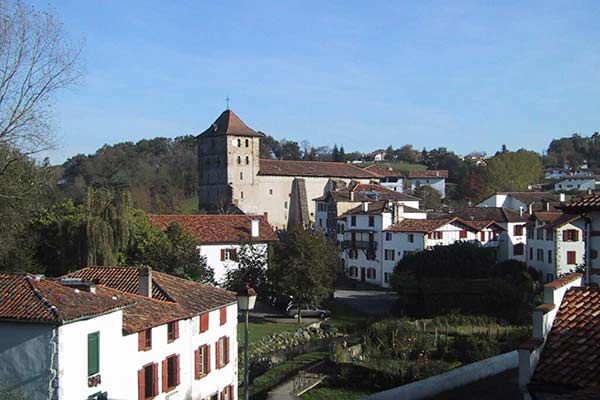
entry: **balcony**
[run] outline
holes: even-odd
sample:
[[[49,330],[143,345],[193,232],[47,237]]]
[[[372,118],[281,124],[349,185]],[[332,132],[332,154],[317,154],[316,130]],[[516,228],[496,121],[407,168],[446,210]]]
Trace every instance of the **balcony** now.
[[[367,250],[375,251],[377,248],[377,242],[375,241],[364,241],[354,240],[356,241],[348,240],[344,240],[342,243],[342,249],[365,250],[369,251]]]

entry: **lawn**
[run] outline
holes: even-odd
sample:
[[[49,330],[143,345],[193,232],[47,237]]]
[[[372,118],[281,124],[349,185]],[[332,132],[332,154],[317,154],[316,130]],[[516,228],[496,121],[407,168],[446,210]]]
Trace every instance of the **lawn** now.
[[[357,400],[369,395],[373,393],[354,391],[341,388],[337,388],[329,387],[325,384],[322,384],[307,392],[300,396],[301,400],[335,400],[340,399],[353,400]]]
[[[281,323],[265,322],[261,323],[253,322],[249,322],[249,343],[251,344],[256,342],[261,339],[261,338],[273,333],[284,332],[288,331],[293,332],[299,328],[305,326],[305,324],[289,323]],[[244,323],[238,323],[238,342],[241,348],[244,343]]]

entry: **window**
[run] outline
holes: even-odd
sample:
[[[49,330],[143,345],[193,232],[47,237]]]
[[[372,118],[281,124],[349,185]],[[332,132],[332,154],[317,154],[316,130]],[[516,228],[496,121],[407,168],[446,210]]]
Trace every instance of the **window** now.
[[[216,343],[216,368],[218,369],[222,368],[228,364],[229,360],[229,338],[225,336],[219,339]]]
[[[537,261],[543,261],[543,249],[537,249]]]
[[[220,324],[221,326],[227,323],[227,309],[226,307],[222,307],[220,310]]]
[[[235,249],[230,248],[226,249],[221,249],[221,261],[227,261],[231,260],[232,261],[236,261],[237,259],[237,250]]]
[[[228,385],[230,386],[225,387],[221,393],[221,400],[234,400],[234,392],[233,385]]]
[[[245,147],[249,147],[249,140],[247,139],[245,139]]]
[[[199,328],[199,332],[202,333],[208,331],[209,327],[209,314],[207,313],[205,313],[200,315]]]
[[[152,347],[152,329],[150,328],[145,330],[138,333],[138,350],[141,351],[146,351],[151,349]]]
[[[247,156],[246,155],[245,160],[246,165],[250,164],[249,163],[249,157]]]
[[[376,270],[373,268],[367,268],[367,278],[370,279],[376,279]]]
[[[358,268],[356,266],[353,266],[349,267],[349,276],[353,277],[357,277],[358,275]]]
[[[384,283],[389,283],[390,279],[390,273],[386,272],[384,274]]]
[[[575,265],[576,263],[576,252],[574,251],[567,251],[567,264],[570,265]]]
[[[242,190],[240,193],[240,198],[243,199],[244,198],[244,194]]]
[[[591,249],[593,250],[590,250],[590,258],[593,259],[597,259],[598,255],[598,252],[599,251]]]
[[[273,195],[273,190],[271,189],[269,189],[269,194],[272,195]]]
[[[551,229],[547,229],[549,230],[546,230],[546,240],[549,241],[553,241],[554,239],[554,235],[552,230]]]
[[[375,221],[374,216],[369,216],[368,223],[369,226],[372,227],[375,225]]]
[[[443,233],[444,232],[440,231],[429,232],[428,236],[430,239],[439,240],[443,239]]]
[[[87,349],[88,353],[88,376],[96,375],[99,371],[99,332],[96,332],[88,334],[88,345]]]
[[[323,227],[322,218],[319,218],[319,226],[322,227]]]
[[[201,345],[195,352],[194,360],[195,362],[195,379],[200,379],[209,374],[210,370],[210,346],[206,345]]]
[[[240,172],[240,180],[243,180],[243,172]]]
[[[238,165],[241,164],[241,156],[237,156],[237,163]]]
[[[552,250],[548,250],[547,253],[547,261],[550,265],[552,262]]]
[[[351,216],[351,226],[356,226],[356,216]]]
[[[467,237],[467,231],[463,230],[462,229],[459,233],[459,238],[462,239],[466,239]]]
[[[288,203],[286,200],[284,203],[284,209],[287,209],[288,207]]]
[[[410,233],[412,234],[408,234],[408,242],[410,243],[414,243],[414,234]]]
[[[529,248],[529,256],[530,260],[533,260],[533,248]]]
[[[578,231],[574,229],[569,229],[571,230],[564,230],[563,233],[563,241],[567,242],[567,241],[571,242],[575,242],[579,240],[579,233]]]
[[[167,392],[171,390],[180,384],[180,368],[179,355],[172,355],[164,359],[162,363],[162,391]]]
[[[515,225],[513,228],[513,232],[514,236],[522,236],[524,232],[524,228],[523,225]]]
[[[168,343],[170,343],[174,341],[179,338],[179,321],[168,322]]]
[[[158,364],[154,363],[145,365],[142,369],[138,371],[138,395],[139,399],[151,399],[159,394],[158,385]]]
[[[524,253],[524,247],[525,247],[523,243],[520,243],[513,245],[513,255],[523,255]]]
[[[385,240],[387,241],[391,241],[392,239],[392,233],[390,232],[386,232],[385,236]]]
[[[546,283],[552,282],[554,279],[554,275],[551,273],[547,273],[546,276]]]
[[[354,249],[350,249],[349,252],[349,258],[352,259],[357,259],[358,254],[358,250]]]
[[[395,257],[395,252],[394,250],[386,249],[384,255],[384,259],[387,260],[394,261]]]
[[[530,239],[534,239],[534,231],[532,226],[531,228],[527,229],[527,238]]]
[[[543,240],[543,233],[544,229],[543,228],[539,228],[537,229],[536,238],[538,240]]]

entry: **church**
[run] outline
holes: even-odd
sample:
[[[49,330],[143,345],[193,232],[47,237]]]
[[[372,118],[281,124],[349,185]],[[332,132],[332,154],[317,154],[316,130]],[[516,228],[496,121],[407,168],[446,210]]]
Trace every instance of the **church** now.
[[[307,225],[315,222],[315,207],[313,199],[323,195],[333,189],[338,189],[347,185],[352,181],[363,183],[379,182],[381,175],[346,163],[332,162],[273,160],[260,158],[260,141],[265,135],[250,128],[232,111],[227,108],[211,126],[198,136],[199,208],[207,212],[218,213],[243,212],[243,213],[265,215],[272,226],[278,229],[286,229],[295,225]]]

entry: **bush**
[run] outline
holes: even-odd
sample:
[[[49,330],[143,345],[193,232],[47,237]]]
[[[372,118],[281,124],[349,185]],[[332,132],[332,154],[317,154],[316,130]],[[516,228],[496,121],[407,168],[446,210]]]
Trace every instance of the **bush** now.
[[[467,364],[494,356],[500,354],[500,347],[497,340],[484,335],[473,335],[469,336],[459,336],[454,339],[452,346],[454,357],[463,364]]]

